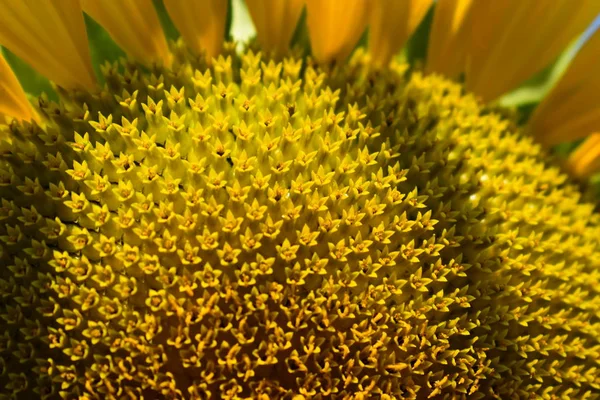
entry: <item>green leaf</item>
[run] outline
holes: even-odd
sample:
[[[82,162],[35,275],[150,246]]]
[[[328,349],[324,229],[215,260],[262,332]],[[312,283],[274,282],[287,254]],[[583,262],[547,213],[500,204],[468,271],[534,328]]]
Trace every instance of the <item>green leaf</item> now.
[[[94,20],[86,14],[84,14],[84,19],[86,27],[92,64],[97,77],[101,80],[100,66],[107,61],[113,62],[122,57],[126,57],[125,53],[113,40],[105,29]]]
[[[168,40],[177,40],[180,36],[179,32],[170,18],[162,0],[153,0],[153,2],[163,29],[165,36]],[[183,1],[188,1],[186,0],[180,0]]]
[[[431,7],[405,46],[405,51],[406,61],[413,65],[424,64],[426,60],[429,38],[435,7]]]
[[[303,49],[305,54],[310,54],[311,50],[310,40],[309,35],[307,21],[307,12],[306,7],[303,10],[293,35],[292,34],[291,46]]]

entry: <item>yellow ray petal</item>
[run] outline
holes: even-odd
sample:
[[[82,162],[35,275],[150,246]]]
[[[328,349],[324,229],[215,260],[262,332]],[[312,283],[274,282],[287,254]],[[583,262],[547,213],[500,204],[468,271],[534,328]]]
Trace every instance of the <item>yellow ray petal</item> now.
[[[164,0],[167,11],[189,47],[199,54],[205,53],[209,57],[215,57],[221,52],[224,36],[228,2],[224,0],[196,0],[192,1],[178,0]]]
[[[105,28],[115,42],[134,58],[140,62],[147,64],[160,63],[168,64],[170,55],[158,16],[151,0],[83,0],[83,10]]]
[[[393,56],[397,53],[417,27],[432,4],[433,0],[370,0],[372,1],[369,25],[369,49],[372,56],[373,63],[378,66],[385,66],[389,63]]]
[[[79,0],[62,0],[58,1],[48,0],[0,0],[0,43],[41,73],[60,86],[67,88],[83,87],[90,90],[95,87],[96,79],[91,64],[84,21]]]
[[[501,1],[475,1],[471,7],[470,28],[467,54],[466,77],[466,87],[480,96],[486,101],[493,100],[541,70],[557,57],[570,41],[583,32],[600,11],[600,1],[596,0],[553,0],[551,6],[546,1],[532,0],[503,0]]]
[[[304,6],[304,0],[246,0],[246,3],[256,29],[258,39],[263,49],[274,52],[276,54],[280,55],[285,53],[289,45]]]
[[[529,124],[530,131],[543,145],[550,146],[566,141],[570,141],[584,137],[594,131],[600,131],[600,103],[598,102],[600,90],[600,74],[598,74],[598,56],[600,52],[600,34],[596,33],[587,42],[577,54],[559,81],[537,108],[531,118]]]
[[[427,59],[427,72],[434,72],[443,74],[451,78],[455,78],[464,71],[466,48],[465,43],[468,39],[469,27],[468,21],[473,0],[445,0],[437,3],[435,9],[429,40]]]
[[[354,0],[350,1],[330,0],[306,0],[307,8],[307,22],[313,55],[318,62],[342,61],[348,57],[365,30],[370,11],[369,0]]]
[[[567,162],[567,166],[573,175],[579,177],[586,177],[592,175],[600,170],[600,133],[594,133],[587,138],[576,150],[571,153]]]
[[[23,120],[28,120],[37,119],[37,117],[26,97],[24,92],[16,77],[8,64],[2,55],[0,53],[0,114],[12,118]]]

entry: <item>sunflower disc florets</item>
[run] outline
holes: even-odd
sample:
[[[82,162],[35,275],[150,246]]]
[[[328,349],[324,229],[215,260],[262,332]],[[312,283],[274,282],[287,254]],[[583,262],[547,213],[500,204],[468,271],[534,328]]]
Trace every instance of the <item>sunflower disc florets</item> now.
[[[484,110],[458,86],[436,77],[407,76],[400,65],[384,72],[370,71],[361,52],[348,65],[324,70],[291,57],[278,64],[251,52],[218,58],[207,68],[178,49],[173,69],[144,70],[131,65],[105,67],[106,88],[96,94],[65,92],[60,105],[40,99],[41,125],[6,125],[0,165],[0,318],[0,398],[128,399],[185,398],[504,398],[593,398],[600,392],[599,353],[598,217],[557,169],[544,164],[545,154],[511,127],[510,122]]]

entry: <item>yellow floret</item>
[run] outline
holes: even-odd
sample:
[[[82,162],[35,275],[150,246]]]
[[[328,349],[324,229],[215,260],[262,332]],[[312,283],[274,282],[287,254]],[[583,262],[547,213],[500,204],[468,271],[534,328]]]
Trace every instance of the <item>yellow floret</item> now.
[[[438,77],[407,73],[399,64],[386,71],[371,71],[366,56],[359,51],[346,66],[320,67],[291,57],[278,64],[252,52],[215,58],[209,67],[179,46],[173,49],[173,66],[148,70],[129,64],[104,66],[106,85],[99,93],[62,92],[60,105],[40,98],[41,123],[1,125],[8,139],[0,144],[0,399],[273,398],[305,399],[350,398],[599,398],[600,326],[599,217],[540,148],[514,128],[511,121],[480,105],[459,86]]]

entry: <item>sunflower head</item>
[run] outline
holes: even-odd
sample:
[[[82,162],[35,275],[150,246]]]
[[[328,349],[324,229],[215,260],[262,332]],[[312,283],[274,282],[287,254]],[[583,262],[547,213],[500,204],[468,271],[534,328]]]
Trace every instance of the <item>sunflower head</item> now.
[[[551,157],[508,112],[494,104],[482,104],[485,91],[470,94],[463,84],[389,60],[427,11],[432,2],[387,3],[308,1],[306,19],[313,50],[311,58],[287,50],[305,2],[247,1],[258,35],[258,44],[239,52],[233,43],[223,42],[227,9],[221,1],[186,2],[163,1],[183,39],[167,45],[151,2],[82,2],[86,12],[103,25],[133,60],[103,64],[101,88],[90,69],[53,62],[45,71],[57,83],[58,103],[43,96],[32,105],[17,99],[1,112],[16,117],[0,125],[0,341],[0,399],[226,399],[579,398],[599,397],[599,218],[592,205]],[[36,3],[41,11],[26,2],[8,8],[39,22],[36,29],[57,25],[76,51],[80,4]],[[432,38],[452,14],[461,18],[483,10],[458,2],[437,4]],[[369,20],[371,24],[369,48],[351,52]],[[385,28],[389,15],[404,15],[405,31]],[[41,23],[40,15],[53,16],[55,22]],[[201,29],[192,16],[205,15]],[[0,42],[7,42],[5,28],[0,28]]]

